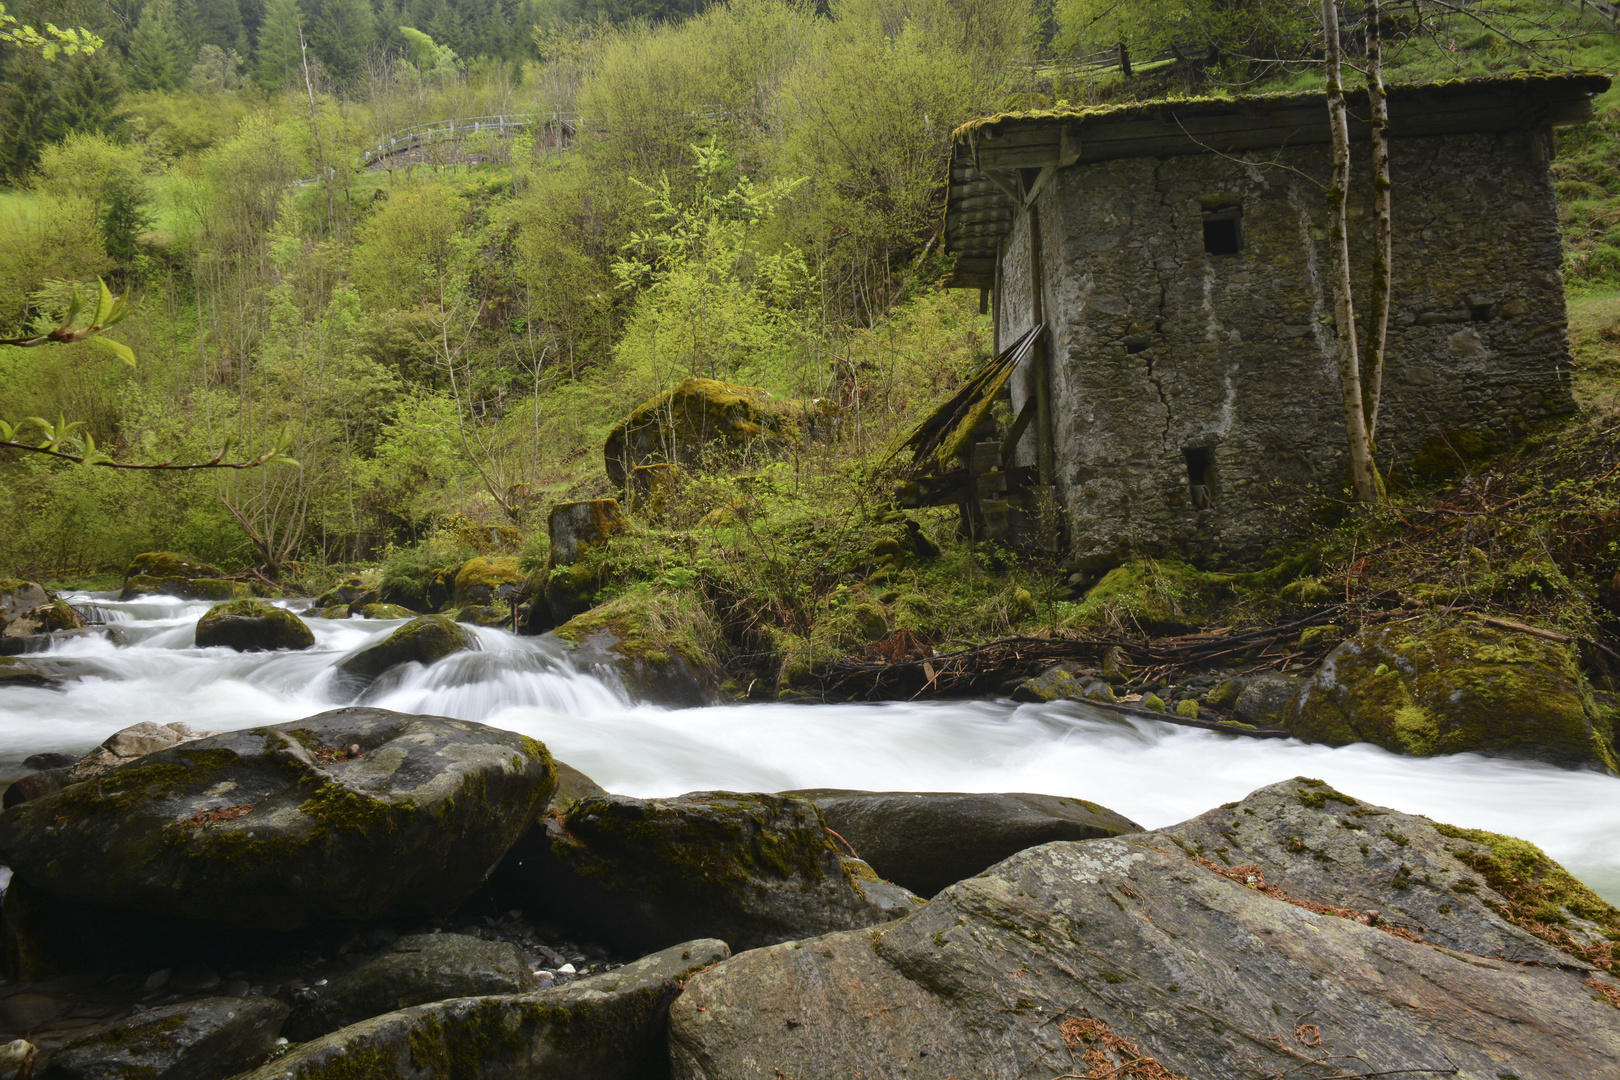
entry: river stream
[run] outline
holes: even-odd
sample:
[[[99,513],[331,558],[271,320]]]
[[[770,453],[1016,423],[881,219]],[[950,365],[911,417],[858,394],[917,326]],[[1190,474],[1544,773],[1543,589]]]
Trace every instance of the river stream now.
[[[480,650],[390,671],[358,702],[402,711],[459,717],[529,734],[611,791],[646,797],[709,789],[760,790],[825,787],[895,790],[1020,791],[1083,797],[1103,804],[1149,827],[1167,826],[1295,774],[1319,777],[1355,797],[1459,825],[1503,832],[1532,840],[1611,901],[1620,903],[1620,778],[1471,754],[1429,759],[1405,758],[1365,744],[1335,749],[1287,740],[1256,740],[1113,715],[1075,703],[1020,705],[1006,700],[824,705],[756,704],[673,710],[633,704],[608,677],[574,670],[557,641],[477,628]],[[307,619],[317,644],[305,652],[244,654],[193,645],[194,624],[210,605],[159,597],[119,603],[105,594],[71,594],[70,603],[96,606],[122,643],[98,634],[64,638],[38,660],[80,676],[60,689],[0,688],[0,779],[21,775],[24,756],[46,750],[83,752],[120,728],[145,720],[224,731],[295,719],[354,702],[333,688],[334,665],[346,655],[389,634],[400,621]]]

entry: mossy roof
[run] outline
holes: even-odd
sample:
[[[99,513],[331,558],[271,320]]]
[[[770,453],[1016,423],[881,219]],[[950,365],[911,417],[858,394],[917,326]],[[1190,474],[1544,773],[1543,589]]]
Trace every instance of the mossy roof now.
[[[1181,115],[1190,116],[1209,111],[1224,111],[1236,106],[1251,105],[1272,108],[1325,102],[1325,91],[1315,90],[1219,96],[1215,95],[1162,98],[1094,106],[1002,112],[968,121],[953,131],[953,139],[961,139],[1004,124],[1106,120],[1121,121],[1154,118],[1167,106],[1174,106]],[[1592,95],[1608,90],[1611,80],[1609,74],[1593,71],[1552,72],[1522,71],[1496,76],[1413,83],[1389,83],[1386,88],[1391,101],[1435,95],[1464,95],[1512,88],[1564,90]],[[1361,96],[1360,88],[1352,87],[1346,92],[1353,100]]]

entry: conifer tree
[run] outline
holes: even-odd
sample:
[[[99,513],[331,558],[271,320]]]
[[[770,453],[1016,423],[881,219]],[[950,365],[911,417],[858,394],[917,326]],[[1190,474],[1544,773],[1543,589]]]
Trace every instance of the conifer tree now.
[[[375,41],[375,20],[369,0],[324,0],[306,30],[305,36],[309,48],[321,61],[332,76],[346,83],[359,75],[365,52]]]
[[[223,50],[244,51],[244,33],[241,9],[238,0],[196,0],[197,20],[195,32],[199,44],[212,44]]]
[[[270,0],[265,12],[257,44],[255,77],[262,87],[272,90],[278,89],[294,78],[301,69],[299,30],[300,13],[297,0]]]
[[[143,12],[132,36],[129,64],[129,84],[136,90],[172,90],[179,86],[191,66],[186,36],[178,23],[173,0],[153,0]]]

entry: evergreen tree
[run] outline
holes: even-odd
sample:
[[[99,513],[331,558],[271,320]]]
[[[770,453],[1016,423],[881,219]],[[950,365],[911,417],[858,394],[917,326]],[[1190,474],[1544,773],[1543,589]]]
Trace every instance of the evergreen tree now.
[[[306,40],[310,49],[322,62],[329,73],[339,81],[349,82],[360,74],[365,52],[375,41],[375,20],[369,0],[324,0],[306,32]]]
[[[244,51],[244,30],[241,9],[237,0],[197,0],[197,23],[195,28],[198,44],[212,44],[223,50]]]
[[[129,82],[132,88],[139,90],[172,90],[179,86],[190,68],[192,58],[188,53],[186,37],[178,23],[173,0],[153,0],[143,12],[132,37],[129,65]]]
[[[296,77],[301,70],[299,27],[300,13],[297,0],[269,0],[264,15],[257,43],[255,76],[260,85],[271,90],[278,89]]]

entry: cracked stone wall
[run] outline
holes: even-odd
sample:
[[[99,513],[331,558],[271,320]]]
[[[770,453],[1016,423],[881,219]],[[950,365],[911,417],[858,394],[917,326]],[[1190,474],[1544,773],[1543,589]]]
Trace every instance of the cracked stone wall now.
[[[1069,518],[1069,545],[1081,566],[1112,566],[1131,552],[1178,553],[1210,567],[1254,563],[1280,536],[1310,527],[1345,492],[1347,454],[1337,370],[1322,190],[1332,162],[1326,146],[1246,155],[1252,163],[1214,155],[1122,160],[1063,169],[1039,198],[1043,295],[1050,332],[1056,481]],[[1378,439],[1380,467],[1403,474],[1457,464],[1447,445],[1469,452],[1506,443],[1536,422],[1573,410],[1556,206],[1548,169],[1532,152],[1531,133],[1400,139],[1393,144],[1394,294]],[[1005,249],[997,317],[1003,344],[1033,323],[1028,215],[1020,217]],[[1362,341],[1370,262],[1370,173],[1356,177],[1351,203]],[[1203,224],[1205,209],[1241,203],[1243,247],[1237,254],[1206,254]],[[1214,463],[1208,506],[1194,505],[1187,451]],[[1032,392],[1028,370],[1013,383],[1015,408]],[[1033,432],[1019,449],[1020,464],[1034,461]]]

